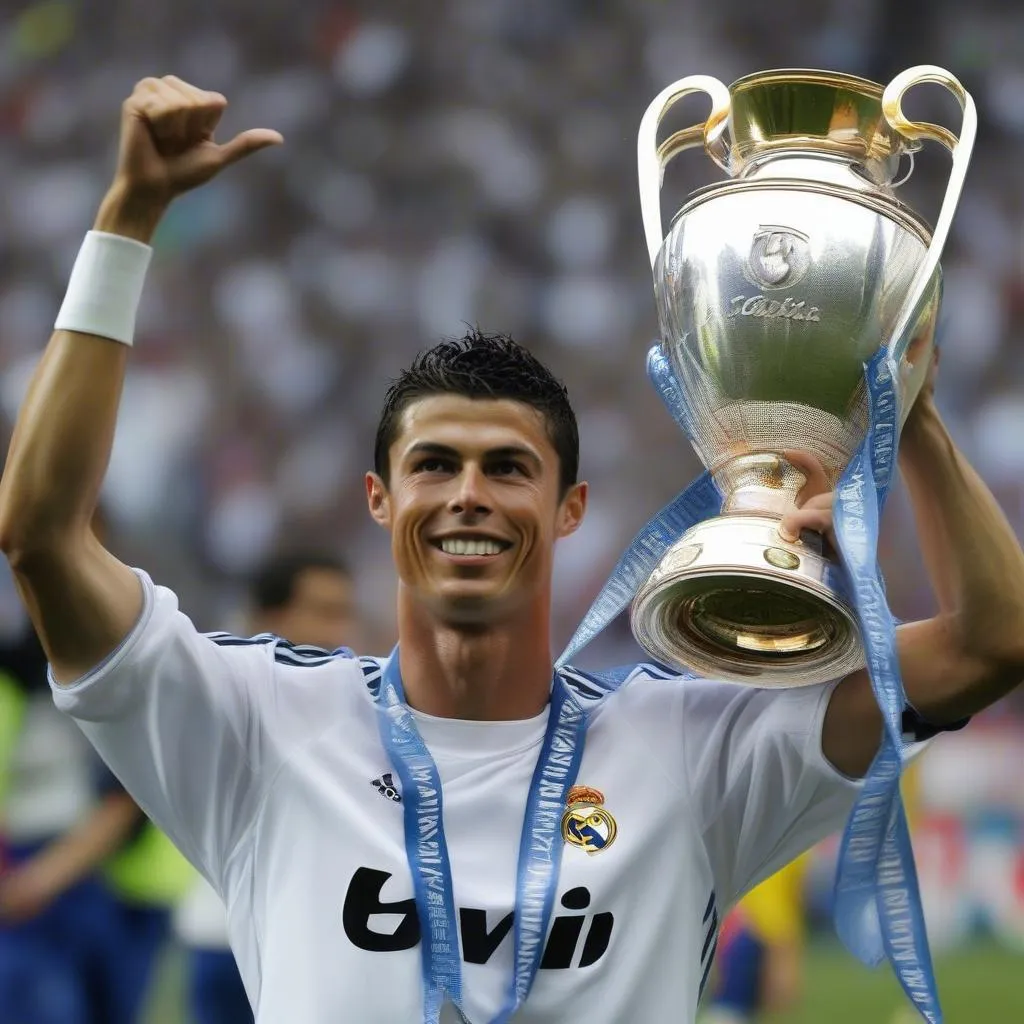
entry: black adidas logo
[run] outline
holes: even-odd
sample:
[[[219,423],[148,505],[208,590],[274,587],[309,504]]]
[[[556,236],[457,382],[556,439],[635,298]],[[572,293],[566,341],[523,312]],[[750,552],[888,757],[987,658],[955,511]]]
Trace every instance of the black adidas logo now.
[[[377,778],[372,780],[372,784],[382,796],[394,802],[401,802],[401,797],[394,782],[392,773],[388,772]]]

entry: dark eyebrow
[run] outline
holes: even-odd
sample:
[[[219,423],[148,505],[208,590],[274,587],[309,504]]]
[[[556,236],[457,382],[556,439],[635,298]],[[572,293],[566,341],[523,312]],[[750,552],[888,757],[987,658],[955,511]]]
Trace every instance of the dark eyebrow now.
[[[407,457],[430,456],[460,461],[463,456],[454,448],[434,442],[417,442],[408,449],[406,453]]]
[[[506,460],[522,459],[528,462],[536,469],[541,468],[541,459],[533,450],[527,447],[515,445],[510,445],[488,450],[485,455],[485,460],[491,462]]]
[[[541,458],[530,448],[517,445],[509,445],[487,450],[484,455],[485,462],[493,462],[511,459],[522,459],[528,462],[536,469],[541,468]],[[461,452],[452,447],[435,442],[422,441],[414,444],[406,451],[406,457],[413,458],[427,456],[441,458],[461,462],[464,456]]]

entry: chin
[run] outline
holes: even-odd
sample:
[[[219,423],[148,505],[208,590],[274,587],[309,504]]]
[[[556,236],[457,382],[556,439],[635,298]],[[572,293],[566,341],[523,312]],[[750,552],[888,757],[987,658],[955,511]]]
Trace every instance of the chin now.
[[[436,617],[445,623],[455,626],[490,626],[507,619],[518,605],[510,593],[490,589],[469,587],[465,588],[455,588],[432,595],[427,603]]]

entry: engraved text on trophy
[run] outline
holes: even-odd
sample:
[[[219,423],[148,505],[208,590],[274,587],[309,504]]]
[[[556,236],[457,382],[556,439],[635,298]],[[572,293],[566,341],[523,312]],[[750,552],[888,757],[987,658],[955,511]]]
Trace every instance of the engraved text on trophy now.
[[[805,300],[797,300],[789,296],[782,300],[770,299],[760,293],[752,296],[739,295],[731,299],[728,317],[747,316],[766,318],[783,318],[797,321],[820,322],[820,309],[815,306],[808,306]]]

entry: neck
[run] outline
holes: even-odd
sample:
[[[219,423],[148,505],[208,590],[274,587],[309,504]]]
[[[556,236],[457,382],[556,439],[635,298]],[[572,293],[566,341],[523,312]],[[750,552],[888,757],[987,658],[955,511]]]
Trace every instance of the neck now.
[[[398,626],[401,675],[407,701],[412,708],[434,716],[482,721],[522,720],[538,715],[548,703],[553,669],[550,644],[550,625],[547,605],[540,602],[521,617],[495,626],[460,626],[440,622],[404,593],[399,600]]]

